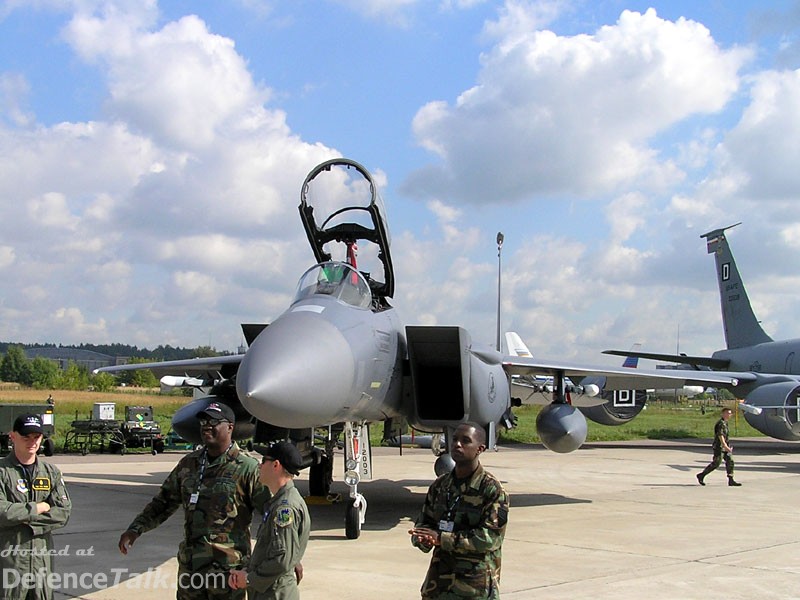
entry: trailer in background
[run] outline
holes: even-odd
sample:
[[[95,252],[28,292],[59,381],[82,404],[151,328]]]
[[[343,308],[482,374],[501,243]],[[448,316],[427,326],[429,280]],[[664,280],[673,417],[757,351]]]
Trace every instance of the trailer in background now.
[[[54,410],[53,405],[47,403],[33,404],[1,403],[0,408],[0,451],[4,454],[10,451],[11,447],[9,435],[13,429],[13,424],[17,417],[26,414],[37,414],[41,416],[43,427],[43,439],[40,450],[46,456],[53,456],[55,445],[53,438],[55,430],[54,425]]]

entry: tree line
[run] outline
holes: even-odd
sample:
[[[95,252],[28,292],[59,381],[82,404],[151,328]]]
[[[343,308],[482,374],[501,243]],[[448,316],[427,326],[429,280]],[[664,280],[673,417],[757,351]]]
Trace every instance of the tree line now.
[[[0,359],[0,381],[19,384],[39,389],[85,390],[91,387],[98,391],[108,391],[121,384],[138,387],[159,387],[159,381],[150,370],[124,371],[114,375],[107,373],[91,374],[87,368],[71,360],[63,371],[55,361],[42,357],[29,358],[25,355],[24,348],[56,347],[41,345],[19,345],[5,344],[4,353]],[[128,364],[204,356],[215,356],[219,354],[209,347],[200,347],[195,349],[178,349],[187,353],[175,358],[159,358],[164,355],[146,357],[131,357]],[[118,356],[132,356],[128,354],[116,354],[122,349],[134,347],[115,344],[107,346],[83,345],[79,348]],[[114,347],[114,353],[94,349]],[[155,350],[170,348],[161,346]],[[73,345],[68,348],[78,348]]]
[[[0,354],[6,354],[10,346],[17,346],[23,349],[48,348],[66,348],[92,351],[116,357],[120,356],[133,358],[144,359],[149,362],[172,360],[179,360],[198,357],[217,356],[229,354],[228,352],[220,352],[209,346],[200,346],[195,348],[173,347],[169,345],[160,345],[153,349],[139,348],[137,346],[117,343],[109,344],[92,344],[66,345],[51,343],[44,343],[26,344],[10,342],[0,342]]]

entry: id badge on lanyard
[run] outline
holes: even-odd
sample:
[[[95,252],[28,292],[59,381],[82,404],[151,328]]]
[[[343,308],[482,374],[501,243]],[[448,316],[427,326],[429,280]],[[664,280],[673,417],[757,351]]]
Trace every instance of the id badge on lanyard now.
[[[454,532],[454,521],[440,520],[439,523],[439,530],[442,532]]]
[[[195,509],[197,504],[199,500],[200,492],[206,467],[207,457],[207,450],[204,450],[200,466],[199,471],[198,481],[196,490],[190,495],[188,504],[189,504],[188,508],[192,510]]]

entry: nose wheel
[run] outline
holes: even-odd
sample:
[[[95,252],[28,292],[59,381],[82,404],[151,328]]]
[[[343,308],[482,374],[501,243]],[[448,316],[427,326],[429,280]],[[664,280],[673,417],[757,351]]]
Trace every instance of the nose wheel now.
[[[347,539],[357,539],[360,535],[362,526],[365,520],[365,516],[367,504],[366,500],[363,495],[357,492],[353,492],[353,496],[347,502],[345,514],[345,533]]]
[[[358,492],[357,487],[362,478],[368,480],[372,478],[371,467],[371,454],[368,427],[365,423],[357,424],[345,422],[345,469],[344,480],[349,488],[349,497],[345,512],[345,533],[347,539],[356,539],[360,536],[361,528],[365,520],[367,502],[364,496]]]

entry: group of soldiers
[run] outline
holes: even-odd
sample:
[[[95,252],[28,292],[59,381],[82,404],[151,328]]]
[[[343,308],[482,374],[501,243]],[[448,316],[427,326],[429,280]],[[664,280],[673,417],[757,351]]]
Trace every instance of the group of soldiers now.
[[[236,415],[226,404],[214,402],[198,414],[202,447],[184,456],[169,474],[158,492],[120,536],[117,547],[126,556],[142,534],[153,529],[182,507],[184,515],[184,535],[178,554],[177,600],[222,599],[298,599],[303,570],[302,560],[309,538],[311,520],[308,509],[293,480],[304,464],[296,446],[285,441],[255,448],[262,456],[261,462],[243,452],[232,438]],[[450,452],[456,467],[430,485],[420,514],[410,532],[412,544],[424,552],[434,552],[421,591],[422,599],[478,598],[499,599],[501,550],[509,514],[509,498],[500,482],[483,468],[478,457],[486,448],[485,429],[476,423],[461,423],[452,434]],[[0,567],[20,573],[51,572],[52,531],[67,524],[72,504],[58,468],[36,458],[43,437],[41,417],[30,414],[16,419],[11,436],[14,451],[0,462]],[[725,459],[730,485],[736,486],[727,427],[730,409],[724,409],[715,429],[713,461],[697,478],[699,483]],[[48,585],[21,585],[3,592],[6,600],[51,600],[53,591]],[[250,526],[254,513],[262,514],[255,545],[251,552]]]

